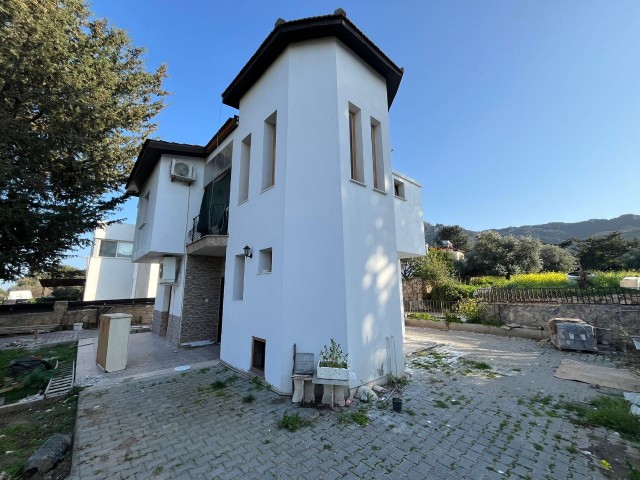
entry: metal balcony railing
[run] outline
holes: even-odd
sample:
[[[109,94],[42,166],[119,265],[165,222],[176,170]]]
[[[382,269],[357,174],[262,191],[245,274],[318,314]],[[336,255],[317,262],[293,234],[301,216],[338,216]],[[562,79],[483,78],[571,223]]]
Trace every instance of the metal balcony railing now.
[[[212,204],[206,211],[203,219],[200,214],[193,218],[192,228],[188,233],[188,244],[193,243],[205,236],[212,235],[228,235],[228,205],[224,204]]]

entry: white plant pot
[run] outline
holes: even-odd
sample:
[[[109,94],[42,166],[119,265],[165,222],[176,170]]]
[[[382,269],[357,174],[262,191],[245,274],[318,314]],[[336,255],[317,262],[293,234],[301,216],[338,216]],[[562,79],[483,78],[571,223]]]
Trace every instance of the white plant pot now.
[[[319,378],[335,380],[349,380],[349,372],[348,368],[321,367],[318,363],[316,375]]]

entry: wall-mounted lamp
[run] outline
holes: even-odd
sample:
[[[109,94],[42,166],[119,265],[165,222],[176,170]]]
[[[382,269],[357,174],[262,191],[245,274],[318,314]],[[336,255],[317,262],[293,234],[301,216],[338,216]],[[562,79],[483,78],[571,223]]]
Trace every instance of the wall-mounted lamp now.
[[[243,248],[245,257],[250,258],[252,258],[253,257],[251,248],[247,245]]]

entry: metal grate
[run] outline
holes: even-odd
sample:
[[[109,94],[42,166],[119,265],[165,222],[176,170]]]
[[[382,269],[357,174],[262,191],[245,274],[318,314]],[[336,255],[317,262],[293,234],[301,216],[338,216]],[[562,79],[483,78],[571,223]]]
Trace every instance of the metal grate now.
[[[64,395],[68,393],[73,388],[75,379],[75,362],[65,363],[58,365],[57,374],[49,381],[43,397],[48,398]]]

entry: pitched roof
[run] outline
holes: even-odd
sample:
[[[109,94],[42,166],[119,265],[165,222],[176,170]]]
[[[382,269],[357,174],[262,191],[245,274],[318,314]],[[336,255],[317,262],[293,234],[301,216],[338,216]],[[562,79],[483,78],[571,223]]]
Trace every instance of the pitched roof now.
[[[157,162],[163,154],[200,158],[204,158],[214,151],[235,129],[238,125],[238,115],[228,119],[205,146],[178,143],[147,139],[144,143],[130,174],[126,184],[126,189],[127,193],[136,196],[140,194],[140,189],[151,174]]]
[[[291,21],[283,21],[279,19],[274,29],[267,37],[254,54],[223,93],[222,98],[224,104],[235,108],[239,108],[240,99],[256,82],[281,53],[292,43],[333,36],[340,40],[386,80],[388,103],[390,107],[396,94],[403,75],[403,69],[399,67],[392,61],[348,19],[343,10],[339,9],[334,14],[300,19]]]

